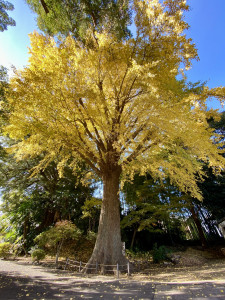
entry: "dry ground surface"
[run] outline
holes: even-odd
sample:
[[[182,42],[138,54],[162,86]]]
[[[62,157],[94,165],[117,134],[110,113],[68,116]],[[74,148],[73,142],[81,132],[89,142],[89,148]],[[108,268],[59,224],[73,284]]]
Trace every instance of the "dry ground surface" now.
[[[34,265],[30,258],[20,258],[8,261],[0,260],[0,300],[35,299],[63,299],[67,300],[78,299],[141,299],[163,300],[166,299],[179,300],[196,299],[194,300],[208,299],[212,300],[219,299],[225,299],[225,256],[215,254],[218,252],[206,251],[198,251],[193,249],[189,249],[181,254],[180,262],[176,265],[169,265],[165,264],[155,265],[151,263],[137,273],[132,274],[129,278],[125,275],[121,274],[119,279],[112,276],[107,276],[93,275],[85,276],[78,273],[56,269],[52,263],[52,260],[47,260],[39,265]]]

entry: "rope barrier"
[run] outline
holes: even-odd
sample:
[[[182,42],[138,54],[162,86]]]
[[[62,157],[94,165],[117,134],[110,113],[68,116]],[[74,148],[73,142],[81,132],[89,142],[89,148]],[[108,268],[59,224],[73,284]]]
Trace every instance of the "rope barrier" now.
[[[107,269],[107,272],[111,272],[116,273],[117,277],[118,279],[119,277],[120,271],[125,272],[130,276],[130,266],[129,262],[125,265],[126,264],[122,265],[117,264],[115,265],[110,265],[98,264],[96,261],[96,264],[88,264],[88,268],[88,269],[92,270],[96,270],[96,273],[98,273],[99,269]],[[81,261],[72,260],[68,258],[67,257],[65,265],[64,270],[66,270],[67,266],[72,266],[79,269],[78,270],[80,273],[83,269],[87,269],[86,268],[87,263],[85,263]],[[109,267],[113,267],[112,268],[110,271]],[[84,265],[84,267],[82,268],[82,265]],[[91,267],[91,266],[95,266],[96,267]]]

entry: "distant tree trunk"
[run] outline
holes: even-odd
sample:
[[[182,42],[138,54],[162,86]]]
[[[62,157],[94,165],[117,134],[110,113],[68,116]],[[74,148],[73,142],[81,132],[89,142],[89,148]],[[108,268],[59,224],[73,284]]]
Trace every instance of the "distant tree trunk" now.
[[[131,247],[131,251],[133,248],[135,239],[137,231],[138,228],[136,227],[133,232],[133,233],[130,249]]]
[[[59,255],[61,251],[64,240],[63,238],[61,241],[60,240],[57,246],[56,258],[55,260],[56,266],[58,263]]]
[[[204,220],[204,221],[208,228],[210,235],[215,235],[213,236],[219,237],[219,234],[217,230],[216,231],[215,223],[214,225],[210,219],[210,216],[207,210],[207,213],[206,211],[207,217],[206,219],[205,213],[202,209],[200,205],[196,206],[198,207],[198,211],[199,211],[201,215]]]
[[[192,216],[197,228],[200,240],[203,248],[205,248],[207,246],[207,242],[202,228],[201,223],[197,214],[195,211],[194,207],[192,204],[190,207],[190,211],[192,215]]]
[[[116,265],[117,263],[122,264],[126,261],[125,257],[122,253],[122,247],[120,225],[120,213],[119,206],[120,208],[119,195],[119,182],[121,170],[119,167],[103,175],[103,198],[99,223],[97,239],[95,245],[92,255],[87,264],[84,270],[84,272],[88,273],[92,272],[91,268],[93,268],[96,264],[101,265]],[[107,271],[107,268],[102,267],[101,268],[102,273],[108,272]],[[112,267],[109,267],[108,269],[112,270]]]
[[[91,217],[89,217],[89,229],[87,230],[91,231],[92,227],[91,226]]]
[[[23,248],[26,256],[28,253],[27,237],[30,227],[29,220],[29,218],[27,215],[24,221],[23,230],[23,239],[24,241]]]

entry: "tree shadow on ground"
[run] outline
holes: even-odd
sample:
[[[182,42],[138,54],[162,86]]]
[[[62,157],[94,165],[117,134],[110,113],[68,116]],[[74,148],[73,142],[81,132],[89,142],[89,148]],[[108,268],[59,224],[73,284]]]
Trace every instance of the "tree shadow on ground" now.
[[[0,279],[0,300],[13,300],[17,299],[40,300],[45,300],[49,299],[53,300],[58,299],[68,300],[79,299],[91,299],[95,300],[103,299],[107,300],[114,299],[122,300],[129,299],[159,300],[168,299],[176,300],[199,299],[208,299],[213,300],[218,299],[220,300],[225,299],[224,287],[224,283],[215,283],[209,282],[188,284],[160,283],[140,282],[120,280],[108,281],[89,280],[85,281],[78,278],[67,280],[58,279],[52,280],[45,280],[40,276],[32,277],[19,276],[12,272],[9,273],[1,272]]]
[[[154,300],[186,300],[193,299],[199,300],[201,299],[214,300],[218,299],[219,300],[225,299],[225,287],[224,283],[203,282],[205,283],[181,284],[168,283],[166,284],[156,284],[155,289],[155,291]]]
[[[31,277],[18,276],[14,273],[6,273],[2,272],[0,276],[0,299],[5,300],[26,299],[30,300],[41,299],[61,299],[65,300],[78,299],[131,299],[135,298],[138,299],[154,299],[154,284],[148,284],[145,289],[142,289],[142,284],[138,282],[125,283],[117,281],[111,281],[105,282],[95,281],[81,282],[78,278],[78,280],[63,281],[59,279],[50,281],[44,280],[40,277],[30,278]]]

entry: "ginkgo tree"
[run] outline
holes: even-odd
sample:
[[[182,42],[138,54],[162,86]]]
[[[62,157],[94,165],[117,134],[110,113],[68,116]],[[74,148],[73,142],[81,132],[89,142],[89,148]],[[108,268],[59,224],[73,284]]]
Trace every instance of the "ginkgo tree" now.
[[[96,244],[86,269],[94,263],[110,265],[125,262],[122,250],[120,228],[119,193],[120,183],[133,178],[136,173],[143,175],[147,172],[159,180],[169,176],[171,183],[179,187],[181,191],[188,193],[197,198],[202,199],[195,180],[203,176],[202,162],[206,161],[218,171],[224,166],[224,160],[216,146],[211,139],[212,132],[208,127],[207,119],[210,113],[206,109],[206,99],[210,96],[216,96],[222,101],[224,94],[224,88],[210,90],[205,88],[199,89],[177,79],[182,70],[190,68],[192,59],[197,58],[197,52],[193,43],[184,33],[189,25],[184,21],[183,12],[189,8],[183,0],[170,0],[160,1],[134,0],[132,4],[135,15],[136,32],[134,38],[120,39],[108,32],[87,32],[87,46],[70,36],[60,42],[51,37],[36,33],[32,33],[29,65],[22,70],[17,71],[11,81],[11,88],[8,99],[10,109],[9,124],[4,131],[19,142],[13,149],[18,159],[41,154],[46,156],[34,171],[34,173],[44,168],[56,157],[62,161],[58,164],[59,173],[63,176],[63,167],[70,159],[70,166],[75,167],[81,158],[90,166],[94,174],[103,180],[103,198]]]

